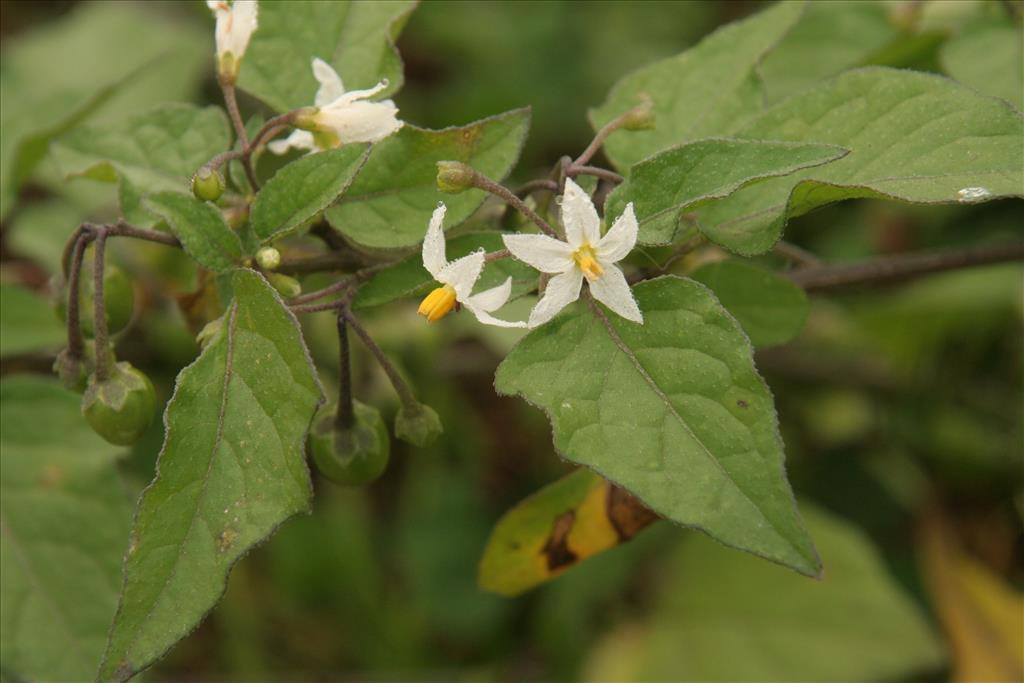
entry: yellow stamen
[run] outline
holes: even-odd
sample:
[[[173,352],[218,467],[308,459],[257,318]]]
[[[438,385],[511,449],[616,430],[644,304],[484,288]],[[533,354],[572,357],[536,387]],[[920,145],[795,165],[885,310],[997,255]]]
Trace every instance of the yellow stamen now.
[[[425,297],[419,306],[418,313],[426,317],[429,322],[434,322],[442,318],[454,308],[456,303],[456,293],[453,287],[449,285],[436,288]]]
[[[589,281],[594,281],[600,278],[603,274],[604,270],[598,261],[594,250],[590,245],[585,243],[573,253],[573,258],[577,265]]]

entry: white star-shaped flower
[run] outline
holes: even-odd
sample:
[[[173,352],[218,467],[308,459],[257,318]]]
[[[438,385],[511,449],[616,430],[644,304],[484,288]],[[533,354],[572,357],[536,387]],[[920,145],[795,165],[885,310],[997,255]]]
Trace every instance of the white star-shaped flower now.
[[[486,257],[482,249],[450,262],[446,261],[445,242],[442,226],[446,208],[442,203],[433,213],[422,247],[423,266],[442,286],[434,289],[421,302],[418,312],[432,322],[440,319],[454,308],[457,302],[467,308],[481,323],[503,327],[526,327],[526,322],[510,322],[493,317],[490,313],[502,307],[508,300],[511,293],[511,278],[507,278],[503,284],[471,296],[472,290],[484,267]]]
[[[615,313],[631,321],[642,324],[643,316],[622,271],[614,264],[629,254],[636,242],[639,228],[631,202],[602,238],[600,231],[600,219],[590,198],[572,179],[567,179],[561,205],[561,214],[567,242],[543,235],[508,235],[504,237],[505,244],[514,257],[543,272],[555,275],[548,282],[543,296],[531,312],[527,326],[534,328],[550,320],[566,306],[579,298],[583,280],[587,280],[592,295]]]
[[[346,92],[341,78],[331,66],[319,58],[314,58],[312,65],[313,73],[320,85],[314,101],[314,111],[297,119],[296,126],[305,130],[295,130],[289,137],[269,143],[268,147],[273,153],[282,154],[292,147],[314,151],[336,147],[346,143],[376,142],[392,134],[402,127],[403,123],[397,119],[398,110],[392,100],[367,101],[371,97],[385,89],[389,85],[385,79],[372,88]]]
[[[231,5],[225,0],[207,0],[207,6],[213,11],[216,18],[215,38],[219,69],[222,74],[232,79],[237,75],[238,69],[252,35],[257,28],[258,0],[235,0]]]

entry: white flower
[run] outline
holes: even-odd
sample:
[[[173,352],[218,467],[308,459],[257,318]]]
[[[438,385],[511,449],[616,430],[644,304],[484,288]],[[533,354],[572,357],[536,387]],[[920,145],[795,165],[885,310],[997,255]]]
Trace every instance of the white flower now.
[[[216,49],[220,73],[232,79],[237,75],[239,65],[246,50],[252,34],[257,29],[258,0],[234,0],[233,5],[224,0],[207,0],[208,7],[214,12],[216,19]]]
[[[434,289],[422,301],[418,312],[432,322],[441,318],[453,309],[457,302],[464,305],[481,323],[503,327],[526,327],[526,322],[513,322],[497,319],[489,314],[506,304],[511,292],[511,277],[502,284],[475,295],[470,294],[484,267],[486,257],[482,249],[451,262],[447,262],[442,222],[447,208],[442,203],[433,213],[422,247],[423,266],[442,286]]]
[[[594,297],[614,312],[631,321],[642,324],[643,317],[621,270],[614,264],[629,254],[636,242],[639,227],[631,202],[602,238],[600,232],[600,219],[590,198],[572,179],[567,179],[561,205],[562,222],[566,231],[567,242],[542,235],[508,235],[504,237],[505,245],[516,258],[545,273],[553,274],[541,299],[531,312],[527,326],[534,328],[550,320],[563,308],[579,298],[583,278],[587,279],[590,290]]]
[[[313,151],[336,147],[346,143],[376,142],[396,132],[404,124],[396,118],[398,110],[391,99],[377,102],[366,100],[389,86],[386,80],[367,90],[357,90],[346,92],[341,78],[331,66],[319,58],[314,58],[312,65],[313,73],[320,85],[314,101],[315,111],[298,119],[295,125],[308,130],[296,130],[287,138],[269,143],[268,148],[276,154],[282,154],[292,147]]]

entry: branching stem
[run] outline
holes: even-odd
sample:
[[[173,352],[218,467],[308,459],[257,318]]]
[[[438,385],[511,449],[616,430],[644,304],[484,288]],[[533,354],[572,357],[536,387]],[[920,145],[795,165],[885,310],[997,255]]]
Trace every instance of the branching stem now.
[[[473,173],[473,185],[498,197],[514,208],[522,213],[547,235],[557,239],[557,233],[547,222],[509,189],[472,169]]]
[[[110,378],[111,371],[111,362],[109,346],[108,326],[106,316],[104,292],[105,256],[105,248],[108,232],[105,227],[99,226],[94,230],[95,240],[93,259],[93,290],[95,358],[95,374],[97,382],[102,382]]]
[[[404,408],[414,410],[418,407],[419,403],[407,383],[387,356],[353,315],[350,310],[345,309],[344,315],[353,329],[374,356],[389,379]]]

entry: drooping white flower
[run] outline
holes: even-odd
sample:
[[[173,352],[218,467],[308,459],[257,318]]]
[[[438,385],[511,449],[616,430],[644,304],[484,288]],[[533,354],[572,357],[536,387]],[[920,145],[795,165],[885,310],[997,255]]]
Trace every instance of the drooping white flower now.
[[[543,296],[531,312],[527,326],[534,328],[550,320],[564,307],[578,299],[584,278],[595,298],[617,314],[631,321],[642,324],[643,316],[622,271],[614,264],[629,254],[636,242],[639,227],[631,202],[602,238],[600,231],[600,219],[589,196],[572,179],[567,179],[561,205],[561,214],[567,242],[544,235],[505,235],[503,241],[513,256],[542,272],[555,275],[548,282]]]
[[[442,203],[433,213],[422,247],[423,266],[441,285],[430,292],[420,304],[418,312],[432,322],[440,319],[454,308],[457,302],[464,306],[482,323],[502,327],[525,327],[527,323],[502,320],[489,315],[507,302],[511,293],[511,277],[502,284],[472,296],[472,290],[484,267],[486,257],[482,249],[451,262],[447,262],[442,224],[446,209]]]
[[[346,92],[341,78],[331,66],[319,58],[313,58],[312,67],[314,76],[320,84],[314,100],[314,110],[310,113],[299,116],[295,124],[299,128],[286,138],[269,143],[268,147],[273,153],[282,154],[291,148],[315,151],[336,147],[346,143],[376,142],[396,132],[404,124],[397,119],[398,110],[392,100],[372,101],[367,100],[389,86],[386,80],[369,89]]]
[[[252,35],[257,28],[258,0],[236,0],[231,4],[226,0],[207,0],[208,7],[214,12],[216,19],[215,36],[219,70],[222,76],[233,81]]]

